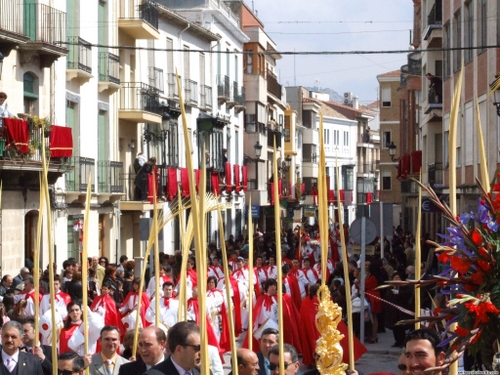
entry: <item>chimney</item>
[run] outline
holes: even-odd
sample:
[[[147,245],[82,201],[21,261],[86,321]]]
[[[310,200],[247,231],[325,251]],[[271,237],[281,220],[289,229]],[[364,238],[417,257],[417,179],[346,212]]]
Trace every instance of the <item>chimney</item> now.
[[[354,95],[353,98],[352,103],[352,107],[355,109],[359,109],[359,103],[358,96]]]

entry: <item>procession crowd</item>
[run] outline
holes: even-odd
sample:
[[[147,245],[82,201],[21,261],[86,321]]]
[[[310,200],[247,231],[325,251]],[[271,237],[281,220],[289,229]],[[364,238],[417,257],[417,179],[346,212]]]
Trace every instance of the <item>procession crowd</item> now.
[[[304,231],[284,233],[281,243],[282,255],[282,280],[278,282],[278,266],[276,262],[276,246],[273,233],[258,233],[254,240],[253,291],[250,287],[248,260],[249,252],[248,238],[230,236],[226,244],[230,274],[226,276],[222,264],[222,254],[214,243],[208,244],[207,255],[209,259],[207,286],[205,293],[206,313],[200,315],[198,281],[194,257],[187,260],[186,279],[186,301],[180,301],[179,294],[182,255],[178,251],[173,255],[160,254],[159,307],[156,302],[157,295],[154,264],[149,264],[144,291],[139,295],[140,278],[134,273],[136,264],[123,255],[117,264],[110,264],[107,258],[95,256],[83,264],[74,259],[64,260],[60,274],[54,263],[54,284],[49,283],[49,269],[45,270],[39,280],[39,300],[35,302],[35,285],[29,261],[15,277],[4,275],[0,284],[0,295],[3,299],[0,317],[3,350],[24,348],[39,360],[44,375],[52,373],[50,346],[52,342],[52,324],[56,325],[59,374],[68,375],[90,365],[91,374],[124,375],[158,371],[168,374],[174,366],[181,375],[196,374],[200,347],[199,329],[200,317],[206,319],[211,371],[216,375],[222,375],[223,352],[232,351],[228,315],[232,313],[234,320],[234,334],[244,342],[238,352],[238,366],[243,365],[239,373],[256,374],[269,375],[278,370],[279,356],[277,344],[280,333],[286,343],[284,353],[286,374],[297,373],[299,361],[316,373],[316,342],[320,336],[315,323],[318,306],[317,291],[323,277],[330,288],[332,299],[342,307],[345,318],[346,304],[351,303],[358,322],[361,312],[359,308],[360,264],[358,257],[341,253],[339,227],[331,227],[328,239],[327,273],[322,275],[319,232],[314,228]],[[395,230],[391,245],[387,240],[383,241],[385,258],[380,259],[380,245],[375,254],[366,259],[365,296],[365,341],[376,345],[378,332],[387,328],[393,329],[396,346],[403,347],[407,326],[395,326],[394,322],[405,316],[396,306],[408,307],[414,295],[402,285],[380,291],[375,289],[386,280],[414,278],[415,251],[411,235]],[[352,301],[345,299],[345,279],[341,259],[349,255],[349,278],[352,289]],[[345,337],[340,344],[344,349],[343,363],[349,363],[346,322],[341,321],[337,328]],[[280,286],[284,292],[282,297],[284,332],[279,332],[277,290]],[[355,337],[354,348],[356,361],[366,350],[365,346]],[[229,277],[230,295],[233,309],[229,311],[225,283],[225,277]],[[186,322],[179,322],[180,303],[186,305],[187,317]],[[434,265],[432,254],[426,253],[421,255],[428,258],[424,273]],[[55,322],[53,317],[49,289],[54,288]],[[134,329],[138,323],[140,328],[138,344],[134,349]],[[41,346],[36,346],[35,325],[39,328]],[[88,285],[82,286],[82,272],[88,272]],[[82,306],[83,293],[87,293],[89,306]],[[354,330],[358,336],[361,328],[354,318]],[[35,304],[39,304],[39,320],[35,321]],[[87,323],[83,325],[83,309],[87,309]],[[84,350],[84,336],[88,336],[88,350]],[[253,309],[252,322],[248,321],[250,305]],[[251,339],[253,351],[247,350]],[[161,363],[169,368],[157,369]],[[21,364],[20,359],[15,357],[15,364]],[[141,299],[139,315],[136,307]],[[252,336],[246,334],[251,326]]]

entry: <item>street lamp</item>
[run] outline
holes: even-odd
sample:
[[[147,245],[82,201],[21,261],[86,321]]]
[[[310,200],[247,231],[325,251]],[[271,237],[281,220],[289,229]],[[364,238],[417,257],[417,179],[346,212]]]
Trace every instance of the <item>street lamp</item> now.
[[[397,161],[398,160],[394,158],[395,154],[396,146],[391,140],[391,142],[388,146],[389,152],[390,157],[393,162]]]
[[[289,171],[291,165],[292,159],[290,155],[288,155],[285,159],[285,167],[286,171]]]
[[[500,116],[500,93],[498,89],[499,89],[500,83],[500,76],[496,76],[494,81],[490,84],[490,90],[494,90],[494,100],[493,104],[496,108],[497,112],[497,115]],[[1,73],[1,69],[0,67],[0,71]]]
[[[3,64],[4,57],[2,53],[0,51],[0,79],[1,79]]]
[[[261,145],[259,141],[258,140],[254,146],[255,151],[255,155],[257,159],[260,159],[262,151],[263,146]]]

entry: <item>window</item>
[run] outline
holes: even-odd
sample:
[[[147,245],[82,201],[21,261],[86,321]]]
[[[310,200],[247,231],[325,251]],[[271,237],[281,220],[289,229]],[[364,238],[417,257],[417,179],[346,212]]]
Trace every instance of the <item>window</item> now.
[[[83,223],[83,217],[73,215],[69,215],[67,222],[67,250],[68,248],[67,258],[73,257],[71,258],[79,259],[80,253],[79,254],[80,248],[80,240],[79,240],[81,232],[79,231],[75,231],[75,224],[79,223]]]
[[[443,44],[444,52],[443,50],[444,68],[444,78],[446,78],[450,76],[451,66],[451,52],[449,49],[451,45],[450,40],[451,42],[450,33],[450,28],[449,23],[448,23],[443,26],[444,46]]]
[[[253,72],[253,59],[252,50],[247,50],[246,53],[245,63],[245,67],[244,67],[247,74],[252,74]]]
[[[79,123],[79,97],[67,93],[66,108],[66,123],[68,127],[72,128],[73,140],[73,156],[80,156],[79,147],[79,134],[80,130]]]
[[[382,190],[386,191],[391,190],[392,190],[392,176],[391,171],[382,171]]]
[[[165,161],[168,166],[178,167],[179,163],[178,126],[178,119],[172,117],[169,121],[167,129],[166,138],[166,145],[165,143],[166,151],[166,159]]]
[[[183,47],[183,72],[185,80],[190,78],[190,51],[189,46],[185,45]]]
[[[175,73],[174,66],[173,44],[173,40],[167,37],[166,42],[166,46],[167,52],[166,50],[167,55],[166,57],[167,67],[166,69],[168,73]]]
[[[382,143],[383,141],[382,147],[387,149],[391,142],[391,132],[389,131],[385,131],[383,132],[383,136]]]
[[[325,146],[329,146],[330,142],[330,129],[324,129],[324,142]]]
[[[465,165],[472,165],[474,157],[474,135],[473,112],[473,107],[470,102],[465,109],[465,134],[468,135],[464,138],[465,154]]]
[[[382,102],[382,107],[391,107],[391,89],[389,88],[382,88],[382,94],[381,92]]]
[[[443,141],[443,155],[444,167],[447,168],[449,167],[449,131],[445,131],[447,132],[444,132]]]
[[[344,141],[343,145],[345,146],[349,146],[349,133],[348,131],[344,131],[343,134]]]
[[[461,161],[462,155],[462,151],[461,146],[458,146],[456,149],[456,165],[457,167],[461,167],[462,165]]]
[[[487,0],[479,0],[478,19],[478,47],[479,45],[478,54],[485,50],[485,46],[487,45],[487,20],[488,22],[487,13]]]
[[[464,56],[465,63],[471,62],[472,58],[472,51],[471,47],[473,47],[474,35],[474,29],[473,24],[474,22],[473,3],[474,2],[470,1],[465,4],[465,36],[464,34],[465,39],[464,41],[465,45]]]
[[[458,49],[453,51],[454,57],[454,62],[453,67],[454,71],[460,69],[461,65],[461,55],[462,51],[460,49],[462,46],[461,39],[462,33],[461,14],[459,9],[455,14],[453,20],[453,25],[454,29],[453,36],[453,43],[452,47],[456,48]]]
[[[338,130],[334,130],[333,133],[334,137],[333,142],[334,146],[338,146],[340,142],[340,131]]]
[[[352,191],[354,187],[354,170],[353,166],[342,166],[342,175],[343,189],[345,190]]]
[[[30,73],[25,73],[23,76],[24,113],[31,114],[37,114],[38,110],[37,106],[38,100],[38,78],[34,75]]]

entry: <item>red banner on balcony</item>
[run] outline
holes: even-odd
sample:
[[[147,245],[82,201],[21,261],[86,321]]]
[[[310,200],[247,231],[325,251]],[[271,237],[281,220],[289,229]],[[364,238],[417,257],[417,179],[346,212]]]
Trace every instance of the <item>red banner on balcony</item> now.
[[[220,196],[221,192],[221,190],[219,184],[219,176],[218,172],[212,172],[211,176],[212,190],[215,196]]]
[[[366,202],[368,205],[372,203],[373,199],[373,193],[369,192],[367,192],[366,195]]]
[[[402,156],[401,171],[401,178],[406,179],[406,178],[410,172],[410,155],[408,154],[404,154],[406,155]]]
[[[272,181],[270,184],[270,191],[269,195],[270,199],[270,204],[273,205],[274,205],[274,184]]]
[[[248,171],[247,166],[243,166],[242,169],[243,190],[246,191],[248,190]]]
[[[157,179],[158,173],[158,168],[154,165],[152,172],[152,173],[148,174],[148,200],[150,203],[154,203],[154,200],[155,192],[158,197],[158,183],[157,185],[158,177]]]
[[[420,174],[420,171],[422,167],[422,150],[418,150],[411,153],[411,168],[412,174]]]
[[[6,148],[15,147],[19,154],[29,154],[29,134],[28,125],[27,121],[23,120],[8,118],[3,119],[4,123],[6,139]]]
[[[238,165],[234,165],[234,176],[235,192],[238,193],[240,192],[240,166]]]
[[[187,168],[181,168],[181,193],[183,197],[190,197],[189,182],[188,172]]]
[[[301,185],[301,194],[304,195],[306,191],[306,185],[307,184],[303,183]]]
[[[225,171],[226,177],[225,175],[226,183],[226,190],[227,192],[231,192],[232,190],[232,180],[231,169],[232,171],[231,164],[228,162],[227,161],[225,167]]]
[[[50,132],[50,141],[49,145],[50,153],[51,158],[67,157],[71,157],[73,149],[72,128],[53,125],[52,124]]]
[[[344,203],[345,199],[345,192],[342,188],[339,192],[340,194],[340,199],[341,203]]]
[[[178,191],[178,187],[177,170],[176,168],[168,168],[167,192],[167,200],[169,201],[173,201],[174,197],[177,195]]]
[[[335,200],[334,190],[332,189],[329,190],[328,203],[332,204],[336,201]]]

